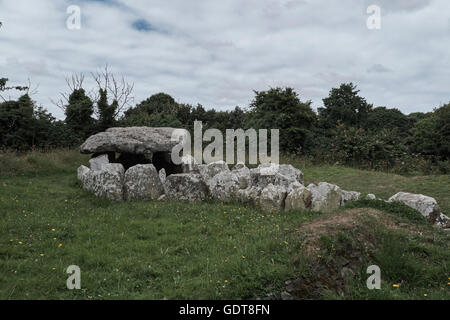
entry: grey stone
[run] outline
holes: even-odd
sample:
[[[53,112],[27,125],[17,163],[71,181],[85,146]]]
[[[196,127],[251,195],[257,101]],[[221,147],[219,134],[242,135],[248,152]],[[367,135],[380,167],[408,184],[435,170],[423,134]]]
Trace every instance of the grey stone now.
[[[240,186],[238,176],[232,172],[228,171],[222,171],[210,179],[207,184],[211,197],[215,200],[226,202],[230,202],[236,200],[237,196],[236,193]]]
[[[284,186],[286,189],[292,183],[297,181],[295,180],[276,172],[268,174],[265,173],[269,173],[263,169],[259,167],[258,168],[250,169],[250,182],[251,186],[262,188],[270,184]]]
[[[198,171],[205,183],[206,183],[217,174],[224,171],[230,171],[227,164],[223,161],[216,161],[218,162],[214,162],[207,164],[203,164],[197,165],[197,167]]]
[[[307,188],[311,191],[312,195],[312,200],[311,211],[319,211],[324,213],[328,213],[333,211],[340,207],[341,203],[342,196],[342,192],[340,188],[336,185],[331,184],[324,182],[320,182],[317,186],[314,184],[310,184]]]
[[[103,155],[98,156],[89,160],[90,168],[92,170],[97,171],[102,170],[103,165],[107,164],[109,163],[109,159],[107,154],[103,154]]]
[[[303,173],[298,169],[289,164],[275,164],[269,163],[267,164],[262,164],[258,166],[257,170],[261,175],[266,176],[272,176],[276,174],[277,173],[284,176],[290,180],[291,181],[297,181],[302,184],[303,184]]]
[[[188,155],[181,157],[182,174],[183,173],[198,172],[198,165],[195,160],[195,158],[190,155]]]
[[[248,188],[251,184],[251,180],[250,169],[248,168],[244,165],[240,166],[235,166],[231,172],[237,177],[239,186],[239,189],[244,189]]]
[[[262,189],[257,187],[252,186],[245,189],[240,189],[236,192],[236,196],[239,202],[250,205],[255,207],[259,205],[259,199]]]
[[[184,174],[177,174],[169,175],[166,179],[164,186],[165,192],[166,190],[166,195],[169,200],[179,200],[192,202],[199,201],[206,198],[208,194],[208,190],[206,185],[199,174],[186,173]]]
[[[441,211],[439,206],[437,202],[434,198],[420,194],[416,194],[401,192],[399,192],[388,199],[388,202],[399,202],[404,204],[416,210],[422,214],[422,216],[426,217],[428,221],[440,227],[445,228],[450,228],[450,219],[445,215]]]
[[[244,163],[242,162],[238,162],[233,168],[233,170],[239,170],[244,168],[245,167],[246,167]]]
[[[376,200],[376,196],[373,194],[367,194],[367,197],[366,195],[365,200]]]
[[[360,192],[352,191],[348,191],[342,190],[341,206],[350,201],[355,201],[360,199],[361,195],[361,193]]]
[[[125,190],[125,198],[128,200],[156,200],[164,193],[164,189],[159,175],[155,167],[151,164],[140,164],[132,167],[127,170],[125,174],[125,180],[124,184]]]
[[[310,208],[312,203],[312,194],[310,190],[300,184],[301,185],[296,185],[296,187],[291,190],[288,194],[285,201],[285,211],[298,210],[306,210]]]
[[[124,169],[122,164],[104,164],[101,170],[96,171],[90,170],[85,179],[86,183],[86,188],[94,193],[98,197],[102,197],[107,198],[111,200],[119,201],[123,200],[123,196],[124,190],[123,186],[124,182]]]
[[[87,176],[90,171],[91,170],[87,167],[83,165],[77,169],[77,176],[78,180],[80,180],[83,184]]]
[[[184,129],[166,128],[138,127],[127,127],[123,128],[111,128],[103,132],[94,135],[90,137],[81,145],[80,149],[81,153],[99,153],[112,152],[136,154],[151,154],[155,152],[171,152],[174,146],[180,143],[180,141],[172,141],[171,138],[175,130],[182,130]]]
[[[162,184],[164,185],[164,184],[166,180],[166,176],[167,178],[166,172],[164,168],[162,168],[159,172],[159,177]]]
[[[269,184],[262,190],[260,195],[259,202],[259,208],[266,212],[276,212],[284,210],[286,196],[287,194],[286,189],[282,186],[274,186],[273,184]]]

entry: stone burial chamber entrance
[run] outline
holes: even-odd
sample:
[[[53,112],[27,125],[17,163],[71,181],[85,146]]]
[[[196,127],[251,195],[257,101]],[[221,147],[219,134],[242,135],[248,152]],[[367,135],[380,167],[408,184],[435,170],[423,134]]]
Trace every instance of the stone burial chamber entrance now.
[[[116,164],[122,164],[125,171],[137,165],[153,164],[158,172],[164,169],[166,175],[182,173],[182,166],[174,164],[171,159],[171,151],[178,142],[171,139],[174,128],[127,127],[129,128],[111,128],[103,132],[94,135],[90,137],[84,142],[80,148],[81,153],[88,154],[92,154],[92,159],[100,163],[100,166],[107,163]]]

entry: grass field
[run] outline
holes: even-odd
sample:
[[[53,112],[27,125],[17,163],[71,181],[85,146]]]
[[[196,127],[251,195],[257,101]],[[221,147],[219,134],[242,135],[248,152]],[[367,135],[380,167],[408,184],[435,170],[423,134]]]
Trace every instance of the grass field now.
[[[361,201],[350,204],[335,213],[326,215],[306,212],[281,212],[269,215],[241,205],[225,205],[206,201],[196,204],[157,202],[139,202],[117,203],[96,198],[81,189],[76,178],[76,168],[89,160],[75,151],[60,151],[45,154],[33,153],[20,157],[7,153],[0,154],[0,299],[232,299],[279,298],[287,280],[298,280],[292,295],[298,298],[356,299],[449,299],[450,279],[450,233],[430,226],[419,214],[404,206],[376,201]],[[450,176],[409,177],[331,166],[308,166],[292,158],[291,163],[304,171],[306,183],[324,181],[337,184],[344,189],[370,193],[386,198],[399,191],[422,193],[436,198],[445,213],[450,213]],[[366,267],[374,264],[380,266],[382,274],[382,290],[368,290],[366,286]],[[70,264],[81,267],[81,290],[66,289],[67,268]],[[352,266],[352,276],[340,277],[343,265]]]

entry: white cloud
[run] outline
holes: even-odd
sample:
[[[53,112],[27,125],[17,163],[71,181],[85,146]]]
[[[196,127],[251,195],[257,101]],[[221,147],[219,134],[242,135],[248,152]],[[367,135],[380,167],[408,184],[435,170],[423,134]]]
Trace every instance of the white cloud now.
[[[79,71],[88,74],[109,63],[115,72],[124,74],[127,79],[135,83],[136,103],[160,91],[170,94],[179,101],[192,104],[201,103],[207,108],[228,109],[238,105],[246,107],[253,97],[253,90],[263,90],[273,86],[293,86],[304,100],[312,100],[315,107],[319,107],[331,88],[349,80],[357,84],[362,94],[371,104],[398,108],[404,112],[427,111],[449,100],[448,86],[450,82],[449,23],[450,2],[443,0],[374,1],[276,0],[231,0],[227,1],[143,0],[69,0],[60,1],[44,0],[0,0],[0,21],[5,22],[0,32],[0,74],[7,77],[14,83],[25,83],[28,77],[35,84],[39,84],[39,93],[33,97],[57,116],[63,119],[63,113],[50,103],[50,98],[56,99],[59,92],[65,90],[64,77]],[[382,30],[368,30],[366,26],[366,9],[369,4],[381,5],[382,13]],[[68,30],[65,23],[68,16],[66,10],[69,5],[80,5],[82,15],[82,30]],[[140,31],[133,28],[133,24],[139,26]]]

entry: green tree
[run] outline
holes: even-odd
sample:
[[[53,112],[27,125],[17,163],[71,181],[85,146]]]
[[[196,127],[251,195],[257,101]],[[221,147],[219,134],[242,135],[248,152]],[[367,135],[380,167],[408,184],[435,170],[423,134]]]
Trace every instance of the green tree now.
[[[437,156],[443,159],[450,159],[450,103],[448,103],[435,110],[433,114],[418,121],[415,126],[413,132],[413,142],[412,146],[413,150],[422,154]]]
[[[98,131],[104,131],[109,128],[114,126],[115,122],[115,116],[118,106],[117,100],[114,100],[110,105],[108,102],[107,90],[99,88],[99,98],[97,102],[97,106],[99,115],[98,127]]]
[[[270,90],[261,92],[255,91],[255,97],[250,106],[250,112],[247,127],[252,127],[256,129],[280,129],[280,150],[291,152],[296,152],[300,150],[308,150],[312,145],[312,131],[316,122],[316,115],[311,107],[311,101],[303,102],[299,99],[298,94],[291,88],[271,88]]]
[[[87,96],[84,89],[80,88],[81,89],[75,89],[70,95],[68,100],[68,104],[65,109],[65,113],[66,117],[65,121],[68,126],[76,133],[76,135],[83,139],[88,137],[92,133],[93,129],[94,120],[92,117],[94,111],[93,104],[92,100]]]
[[[170,95],[163,93],[159,93],[153,95],[149,98],[145,100],[138,104],[135,108],[131,108],[126,111],[125,114],[126,117],[144,112],[148,114],[158,113],[175,114],[178,110],[178,105],[174,99]]]
[[[34,104],[28,94],[25,94],[16,101],[6,101],[0,104],[0,143],[2,148],[27,149],[33,145],[33,120]]]
[[[404,115],[400,110],[393,108],[394,109],[389,109],[385,107],[378,107],[371,110],[368,115],[367,122],[365,126],[365,130],[370,130],[376,132],[383,130],[388,130],[400,136],[408,136],[409,131],[410,127],[410,121],[408,116]]]
[[[333,88],[330,92],[328,97],[323,99],[324,108],[318,108],[320,127],[329,128],[333,128],[340,122],[348,126],[357,127],[364,127],[366,124],[368,116],[372,108],[372,105],[367,103],[365,99],[358,95],[359,91],[353,83],[344,83],[338,88]]]

